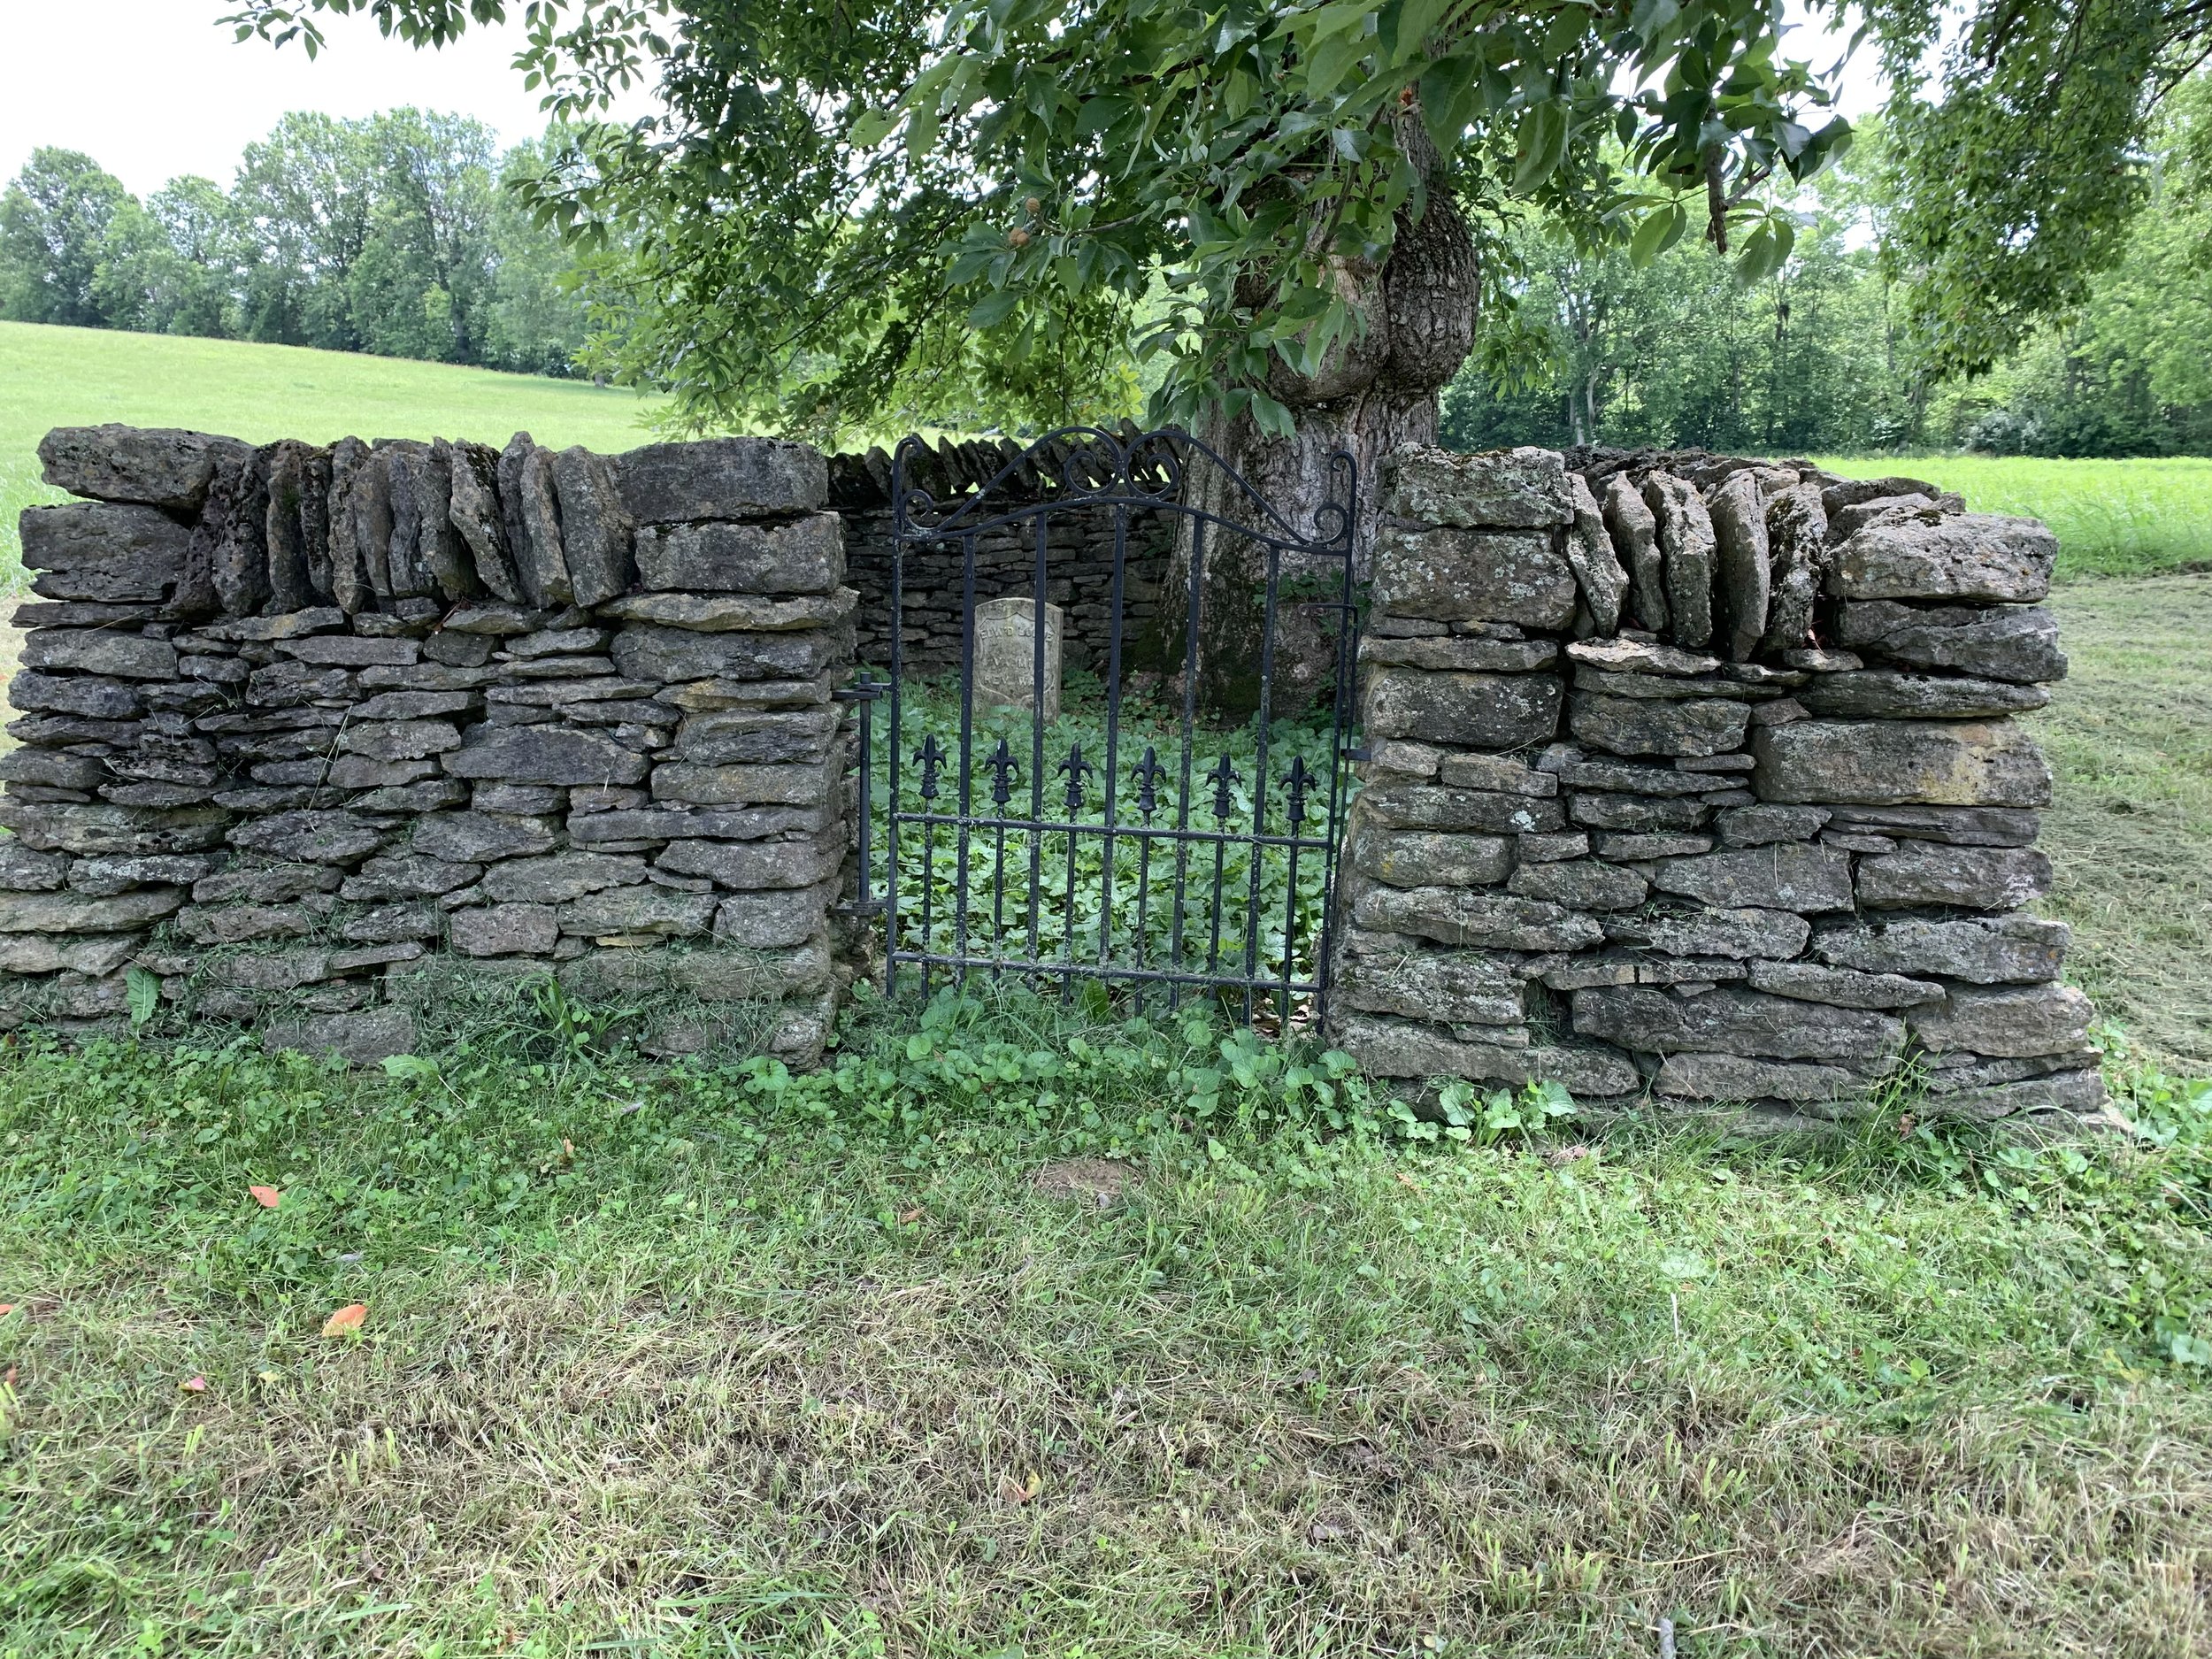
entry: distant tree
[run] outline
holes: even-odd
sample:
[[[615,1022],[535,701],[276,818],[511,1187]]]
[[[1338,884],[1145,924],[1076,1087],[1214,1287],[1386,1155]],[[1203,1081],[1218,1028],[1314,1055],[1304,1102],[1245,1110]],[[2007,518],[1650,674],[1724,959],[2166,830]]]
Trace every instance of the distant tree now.
[[[296,112],[283,117],[267,138],[246,148],[231,198],[252,245],[243,301],[243,331],[250,339],[357,350],[365,343],[354,319],[349,280],[369,241],[375,211],[378,168],[366,123],[341,121],[319,113]]]
[[[99,279],[102,262],[114,253],[119,219],[126,233],[132,228],[126,216],[139,211],[128,190],[88,156],[65,150],[44,147],[35,151],[22,172],[0,199],[0,315],[14,320],[85,326],[127,326],[128,317],[117,314],[113,294],[104,297]]]

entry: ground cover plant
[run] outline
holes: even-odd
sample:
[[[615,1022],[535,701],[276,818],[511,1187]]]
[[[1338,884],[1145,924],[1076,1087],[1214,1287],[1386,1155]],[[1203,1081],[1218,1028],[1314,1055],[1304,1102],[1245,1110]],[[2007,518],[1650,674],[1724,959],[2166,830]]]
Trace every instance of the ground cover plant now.
[[[1110,750],[1105,690],[1094,672],[1068,673],[1058,716],[1040,729],[1025,710],[978,705],[972,710],[968,811],[978,817],[1030,819],[1037,756],[1042,753],[1042,819],[1093,826],[1070,831],[904,824],[900,833],[898,903],[902,949],[1053,962],[1100,963],[1196,975],[1252,973],[1262,980],[1308,984],[1315,979],[1330,862],[1322,849],[1237,841],[1181,843],[1133,836],[1141,827],[1248,837],[1254,831],[1287,840],[1293,833],[1292,769],[1298,769],[1297,835],[1325,842],[1329,790],[1351,790],[1348,765],[1332,780],[1334,726],[1325,710],[1268,723],[1263,747],[1258,719],[1223,729],[1199,723],[1187,747],[1173,701],[1133,690],[1123,701]],[[887,877],[895,746],[897,801],[902,813],[959,814],[961,808],[960,691],[956,677],[908,685],[896,746],[889,737],[887,702],[878,703],[872,784],[875,879],[879,891]],[[1116,776],[1117,836],[1109,892],[1104,807],[1107,771]],[[957,902],[964,857],[970,902]]]
[[[324,443],[342,436],[469,438],[502,444],[517,430],[529,430],[543,443],[617,452],[651,440],[642,423],[659,401],[589,383],[301,348],[0,322],[0,572],[18,570],[16,518],[25,506],[66,499],[42,484],[35,449],[41,438],[54,426],[111,422],[150,426],[180,426],[264,442],[288,437]]]

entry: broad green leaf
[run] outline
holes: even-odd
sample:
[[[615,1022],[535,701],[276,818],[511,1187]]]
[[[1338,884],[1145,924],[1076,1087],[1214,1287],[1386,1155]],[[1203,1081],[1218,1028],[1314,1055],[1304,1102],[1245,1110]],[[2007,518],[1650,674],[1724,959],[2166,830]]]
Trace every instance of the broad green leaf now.
[[[968,316],[970,325],[979,329],[988,329],[1003,320],[1014,309],[1019,299],[1018,291],[1009,288],[988,295],[972,307]]]
[[[1678,242],[1686,228],[1686,213],[1679,199],[1664,204],[1652,211],[1640,224],[1631,238],[1628,255],[1633,265],[1647,266]]]
[[[1563,104],[1555,101],[1537,104],[1524,116],[1517,133],[1518,146],[1512,186],[1518,194],[1530,192],[1555,173],[1563,160],[1569,134],[1569,113]]]

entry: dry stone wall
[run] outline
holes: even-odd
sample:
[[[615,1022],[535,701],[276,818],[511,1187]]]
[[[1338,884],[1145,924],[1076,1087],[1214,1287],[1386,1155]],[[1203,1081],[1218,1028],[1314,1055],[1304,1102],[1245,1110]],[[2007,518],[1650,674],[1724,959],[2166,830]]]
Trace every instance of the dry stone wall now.
[[[879,449],[829,457],[830,500],[845,524],[849,580],[859,596],[856,617],[859,658],[878,668],[888,667],[893,535],[891,457]],[[1070,667],[1105,671],[1112,639],[1116,531],[1112,511],[1070,506],[1048,516],[1046,598],[1065,614],[1065,659]],[[929,674],[956,668],[960,660],[964,557],[957,543],[910,545],[903,578],[902,663],[909,672]],[[1052,458],[1039,462],[1010,441],[945,441],[918,456],[910,482],[941,503],[981,489],[1012,469],[992,493],[990,518],[1050,497]],[[1159,618],[1161,589],[1174,545],[1173,514],[1132,512],[1121,556],[1124,664],[1141,670],[1153,664],[1152,636]],[[1036,519],[983,530],[976,538],[976,600],[1034,596]],[[1125,442],[1140,435],[1133,425],[1125,425]]]
[[[2052,775],[2016,716],[2043,705],[2065,665],[2045,598],[2056,543],[2039,522],[1978,514],[1917,480],[1844,480],[1810,466],[1709,457],[1523,449],[1471,457],[1411,448],[1388,462],[1361,672],[1368,760],[1349,825],[1340,903],[1334,1035],[1373,1072],[1402,1078],[1555,1079],[1595,1104],[1742,1105],[1755,1122],[1786,1125],[1855,1115],[1904,1066],[1931,1110],[1994,1120],[2073,1121],[2102,1105],[2085,997],[2058,981],[2068,930],[2027,909],[2049,888],[2052,867],[2033,845]]]
[[[473,981],[557,972],[577,994],[710,1010],[648,1033],[664,1051],[710,1041],[718,1008],[769,1009],[758,1041],[800,1063],[818,1054],[838,983],[828,930],[847,851],[849,726],[833,694],[850,674],[854,600],[822,456],[803,445],[748,439],[649,446],[616,457],[513,442],[247,443],[192,433],[107,427],[55,431],[40,448],[47,480],[82,500],[24,512],[21,541],[39,598],[16,613],[28,634],[10,695],[19,746],[0,762],[0,1018],[71,1027],[117,1024],[153,975],[165,1001],[193,1014],[261,1028],[273,1042],[371,1059],[411,1047],[426,986],[462,963]]]

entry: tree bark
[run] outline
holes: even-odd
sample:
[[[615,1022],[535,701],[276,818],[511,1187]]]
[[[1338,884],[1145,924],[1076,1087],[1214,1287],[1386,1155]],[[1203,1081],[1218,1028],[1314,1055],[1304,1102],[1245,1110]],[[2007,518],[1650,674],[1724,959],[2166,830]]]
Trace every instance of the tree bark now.
[[[1340,345],[1315,376],[1298,375],[1275,362],[1265,390],[1292,411],[1296,430],[1286,439],[1265,435],[1248,416],[1210,421],[1196,435],[1302,537],[1316,534],[1316,513],[1332,499],[1332,459],[1341,451],[1352,458],[1357,487],[1352,539],[1355,572],[1365,575],[1379,509],[1377,464],[1400,445],[1436,441],[1440,392],[1471,349],[1478,300],[1477,259],[1468,227],[1441,176],[1436,176],[1425,213],[1416,222],[1402,219],[1391,257],[1380,268],[1341,265],[1339,280],[1368,319],[1364,334]],[[1186,518],[1163,596],[1164,638],[1178,653],[1194,633],[1198,707],[1217,721],[1240,723],[1263,707],[1263,677],[1272,717],[1296,714],[1333,692],[1337,653],[1336,565],[1327,559],[1283,555],[1279,565],[1271,671],[1263,676],[1269,583],[1268,550],[1261,543],[1209,526],[1197,583],[1198,615],[1189,618],[1194,540]],[[1186,471],[1185,502],[1232,522],[1253,523],[1255,510],[1217,468],[1200,459]],[[1417,112],[1402,125],[1401,140],[1427,148]],[[1184,672],[1189,658],[1163,665]]]

